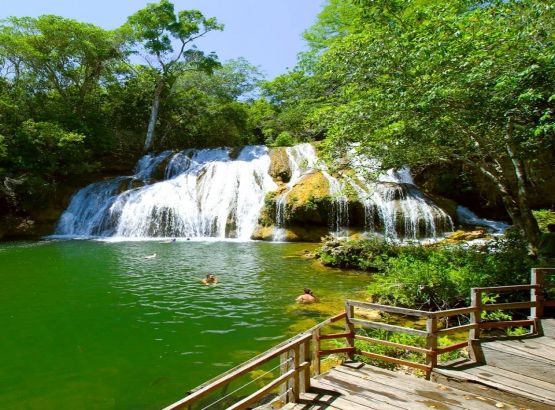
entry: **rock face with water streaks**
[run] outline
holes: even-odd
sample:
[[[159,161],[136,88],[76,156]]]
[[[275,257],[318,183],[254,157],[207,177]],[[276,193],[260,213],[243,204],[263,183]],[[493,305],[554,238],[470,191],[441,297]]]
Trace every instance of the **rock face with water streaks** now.
[[[278,241],[319,241],[321,237],[330,234],[340,238],[355,234],[378,233],[392,239],[419,239],[439,236],[453,228],[452,218],[439,206],[417,189],[408,170],[390,171],[370,179],[362,172],[377,165],[372,159],[358,157],[354,154],[341,159],[340,171],[332,173],[326,164],[319,159],[313,144],[301,144],[293,147],[267,149],[263,146],[248,146],[241,149],[190,149],[176,153],[168,151],[155,155],[147,155],[140,159],[133,175],[114,178],[94,183],[77,192],[59,221],[56,234],[68,236],[89,236],[133,238],[164,237],[259,239]]]

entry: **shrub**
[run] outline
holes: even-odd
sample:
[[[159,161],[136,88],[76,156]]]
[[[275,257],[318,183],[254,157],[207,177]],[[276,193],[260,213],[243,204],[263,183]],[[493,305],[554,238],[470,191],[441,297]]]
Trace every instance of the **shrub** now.
[[[555,224],[555,212],[551,210],[546,209],[542,209],[540,210],[535,210],[534,209],[533,214],[538,224],[541,231],[548,232],[547,226],[550,224]]]
[[[399,246],[387,242],[380,238],[376,237],[371,239],[356,241],[341,241],[334,238],[327,238],[322,247],[317,251],[317,256],[325,266],[330,266],[342,268],[348,268],[372,271],[377,271],[385,269],[390,258],[396,256],[399,252]]]
[[[283,131],[276,137],[272,144],[274,146],[291,146],[297,144],[297,140],[288,132],[287,131]]]
[[[526,242],[521,238],[518,232],[510,231],[504,237],[487,243],[481,248],[456,246],[435,248],[415,246],[401,248],[398,257],[388,259],[386,268],[381,274],[375,275],[374,280],[369,287],[369,292],[380,302],[413,308],[435,310],[452,308],[469,304],[470,287],[492,286],[529,283],[529,270],[535,261],[528,255]]]

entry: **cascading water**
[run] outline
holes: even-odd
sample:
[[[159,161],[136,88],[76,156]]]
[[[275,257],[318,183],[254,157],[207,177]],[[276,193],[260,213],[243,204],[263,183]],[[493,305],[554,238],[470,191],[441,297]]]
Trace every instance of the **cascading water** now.
[[[287,200],[287,196],[296,184],[306,175],[311,172],[315,171],[318,160],[313,146],[307,143],[303,143],[292,147],[286,147],[285,151],[288,157],[289,166],[291,171],[291,176],[289,181],[286,186],[286,190],[276,198],[276,228],[273,237],[273,241],[283,241],[285,238],[285,212]]]
[[[147,155],[139,160],[134,175],[94,183],[77,192],[58,223],[56,234],[67,236],[88,236],[138,238],[152,237],[227,238],[250,239],[256,229],[266,193],[278,190],[278,186],[269,175],[270,159],[267,148],[263,146],[249,146],[242,149],[236,159],[230,158],[230,149],[190,149],[176,153],[167,151],[157,155]],[[413,239],[434,237],[452,229],[451,218],[417,189],[407,168],[378,174],[377,161],[349,154],[353,173],[345,172],[337,176],[332,176],[325,165],[317,157],[314,147],[309,143],[286,148],[291,177],[276,199],[276,216],[273,241],[285,240],[285,213],[288,195],[306,175],[318,172],[327,180],[331,202],[329,218],[330,233],[338,237],[348,236],[350,210],[346,192],[353,192],[364,209],[364,231],[379,232],[391,239]]]
[[[274,235],[274,240],[281,240],[284,236],[284,214],[287,195],[300,180],[309,173],[318,171],[322,173],[328,182],[333,209],[331,210],[330,223],[331,234],[337,237],[348,237],[348,202],[347,198],[343,193],[343,187],[340,181],[331,175],[329,173],[325,164],[318,159],[314,146],[308,143],[304,143],[291,147],[286,147],[286,152],[288,156],[291,173],[291,179],[287,185],[287,189],[276,201],[276,225],[277,229]]]
[[[479,217],[473,212],[469,209],[463,206],[457,206],[457,215],[461,223],[471,225],[477,225],[487,227],[490,232],[497,234],[501,234],[505,232],[511,225],[501,221],[496,221],[485,219]]]
[[[409,168],[405,167],[397,170],[392,169],[378,174],[379,164],[375,159],[358,155],[354,148],[349,152],[350,165],[355,171],[357,181],[347,177],[348,182],[357,194],[364,207],[365,219],[365,231],[370,232],[377,232],[376,226],[381,226],[383,235],[387,238],[392,239],[404,238],[414,240],[422,237],[427,238],[434,238],[440,233],[453,230],[453,223],[449,215],[422,194],[415,185]]]
[[[129,237],[212,237],[223,238],[230,237],[248,240],[255,229],[265,194],[278,188],[268,174],[270,162],[266,146],[248,146],[243,149],[236,160],[230,160],[228,149],[191,150],[174,155],[166,167],[165,174],[169,179],[149,185],[119,193],[120,179],[94,184],[83,189],[76,194],[61,219],[56,234],[61,235],[88,235]],[[143,158],[140,162],[136,176],[122,180],[134,180],[140,175],[142,179],[148,179],[156,167],[151,167],[148,176],[143,164],[149,161]],[[159,166],[169,154],[158,162]]]

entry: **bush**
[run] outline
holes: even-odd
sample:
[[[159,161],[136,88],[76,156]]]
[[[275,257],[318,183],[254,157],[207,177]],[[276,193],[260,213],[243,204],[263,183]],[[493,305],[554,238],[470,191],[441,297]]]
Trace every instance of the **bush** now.
[[[274,147],[283,146],[292,146],[298,143],[298,142],[289,132],[285,131],[283,131],[276,137],[272,144]]]
[[[371,271],[379,271],[385,269],[390,258],[397,256],[399,252],[399,246],[389,243],[380,238],[376,237],[371,239],[356,241],[341,241],[334,238],[327,238],[322,246],[317,252],[317,256],[325,266],[356,269]]]
[[[435,248],[415,246],[401,248],[398,257],[388,259],[386,268],[380,275],[375,275],[374,280],[369,287],[369,291],[379,302],[413,308],[435,310],[452,308],[469,304],[470,287],[496,286],[511,284],[522,284],[529,283],[529,270],[535,261],[528,255],[527,244],[518,232],[509,231],[505,237],[489,242],[479,249],[474,247],[465,248],[460,246]]]
[[[555,224],[555,212],[551,210],[545,209],[535,210],[534,209],[533,214],[536,220],[541,231],[548,232],[547,226],[550,224]]]

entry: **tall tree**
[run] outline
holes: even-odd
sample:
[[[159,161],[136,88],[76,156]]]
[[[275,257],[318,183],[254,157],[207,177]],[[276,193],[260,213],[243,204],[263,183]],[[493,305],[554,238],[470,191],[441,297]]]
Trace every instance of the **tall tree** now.
[[[165,93],[169,92],[179,75],[188,70],[199,70],[210,72],[219,65],[216,55],[212,53],[206,55],[192,45],[195,40],[214,30],[223,30],[223,25],[217,23],[216,18],[205,18],[199,10],[186,10],[180,11],[176,14],[173,4],[168,0],[162,0],[158,3],[151,3],[128,18],[127,22],[122,29],[129,36],[131,43],[143,48],[137,52],[143,56],[155,75],[155,82],[150,116],[144,146],[145,151],[151,150],[154,142],[156,124],[161,101]]]
[[[105,30],[93,25],[53,15],[45,15],[37,18],[25,17],[21,18],[11,17],[3,21],[0,27],[0,55],[6,75],[16,83],[20,80],[33,87],[35,92],[54,93],[63,100],[66,107],[72,107],[74,112],[79,114],[83,111],[86,98],[98,88],[100,78],[104,75],[111,64],[122,59],[121,44],[114,32]]]
[[[361,12],[360,24],[343,27],[340,35],[329,38],[310,68],[321,87],[327,83],[326,101],[313,115],[326,127],[330,148],[344,146],[349,142],[359,142],[361,149],[381,159],[384,167],[407,165],[425,165],[457,161],[488,179],[501,198],[515,225],[523,229],[530,244],[534,247],[538,243],[539,231],[529,205],[530,170],[540,160],[542,151],[553,150],[555,135],[555,10],[548,2],[541,0],[478,1],[454,0],[439,2],[424,0],[358,0]]]

